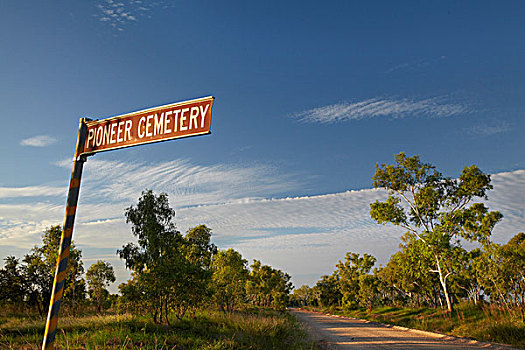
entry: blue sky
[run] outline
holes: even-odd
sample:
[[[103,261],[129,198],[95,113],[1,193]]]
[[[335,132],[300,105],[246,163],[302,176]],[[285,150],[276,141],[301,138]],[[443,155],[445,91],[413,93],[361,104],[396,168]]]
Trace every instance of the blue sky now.
[[[144,188],[167,192],[177,213],[176,224],[180,231],[204,222],[214,231],[213,241],[221,248],[235,247],[248,259],[256,258],[290,273],[297,287],[304,283],[312,284],[323,274],[328,274],[347,251],[375,254],[383,264],[396,249],[402,232],[392,227],[376,225],[368,217],[368,204],[385,194],[370,189],[375,162],[391,162],[395,153],[419,154],[448,176],[457,176],[465,165],[475,164],[491,175],[495,188],[489,195],[488,207],[502,211],[505,217],[494,232],[494,239],[502,243],[525,228],[525,141],[524,134],[525,84],[525,7],[521,1],[404,2],[378,1],[361,2],[263,1],[64,1],[45,2],[21,1],[0,3],[0,121],[0,258],[12,253],[20,257],[40,241],[41,232],[52,224],[61,224],[79,118],[83,116],[100,119],[145,108],[210,95],[214,96],[212,135],[103,153],[90,158],[86,162],[74,237],[83,254],[86,266],[101,258],[116,266],[120,282],[128,277],[114,251],[133,238],[123,216],[123,209],[136,202]]]

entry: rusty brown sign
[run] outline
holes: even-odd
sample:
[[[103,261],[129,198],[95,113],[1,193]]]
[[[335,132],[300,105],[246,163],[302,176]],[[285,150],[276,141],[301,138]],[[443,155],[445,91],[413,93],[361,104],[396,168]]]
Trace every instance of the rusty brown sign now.
[[[82,154],[87,155],[99,152],[174,139],[207,134],[211,133],[211,113],[214,97],[210,96],[202,98],[165,105],[109,118],[102,120],[90,121],[86,122],[87,133]]]

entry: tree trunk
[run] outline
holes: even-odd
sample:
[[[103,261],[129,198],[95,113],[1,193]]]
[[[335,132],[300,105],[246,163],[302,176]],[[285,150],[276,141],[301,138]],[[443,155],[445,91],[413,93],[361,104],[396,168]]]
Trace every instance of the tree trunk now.
[[[157,324],[157,319],[158,309],[155,305],[154,307],[154,311],[153,316],[154,323]]]
[[[449,294],[447,288],[446,277],[443,277],[443,273],[440,266],[439,259],[436,255],[436,263],[438,271],[440,283],[441,283],[445,297],[447,305],[448,312],[452,312],[452,305]]]

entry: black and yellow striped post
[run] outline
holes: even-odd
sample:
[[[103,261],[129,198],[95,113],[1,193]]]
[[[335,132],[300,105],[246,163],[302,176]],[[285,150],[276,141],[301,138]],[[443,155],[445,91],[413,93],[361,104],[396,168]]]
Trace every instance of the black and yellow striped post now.
[[[86,119],[81,117],[79,125],[79,129],[76,148],[73,162],[73,166],[66,205],[65,216],[60,243],[56,270],[46,325],[43,342],[42,349],[45,350],[53,349],[57,329],[58,315],[64,290],[64,286],[72,236],[75,216],[80,187],[83,165],[86,160],[86,156],[82,155],[87,132],[87,128],[85,123]]]

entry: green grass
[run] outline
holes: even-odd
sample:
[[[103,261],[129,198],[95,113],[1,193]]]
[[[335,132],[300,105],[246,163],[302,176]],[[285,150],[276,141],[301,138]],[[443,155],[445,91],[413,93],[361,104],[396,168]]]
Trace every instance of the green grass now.
[[[268,310],[247,310],[242,312],[227,314],[211,311],[200,311],[193,317],[187,317],[180,321],[173,320],[171,326],[154,324],[150,317],[133,316],[128,314],[118,315],[71,317],[67,316],[59,319],[59,329],[55,343],[57,349],[206,349],[210,350],[235,349],[317,349],[315,343],[310,341],[295,319],[291,315]],[[44,320],[37,318],[15,316],[10,318],[3,315],[0,319],[0,349],[40,349],[42,340]]]
[[[322,311],[389,324],[397,325],[411,328],[436,332],[490,342],[512,345],[519,348],[525,349],[525,325],[521,320],[517,310],[507,310],[481,303],[477,305],[469,303],[463,303],[456,306],[452,313],[447,313],[440,309],[384,307],[376,308],[372,310],[360,309],[344,311],[338,308],[323,309],[315,308],[308,308],[312,310]]]

